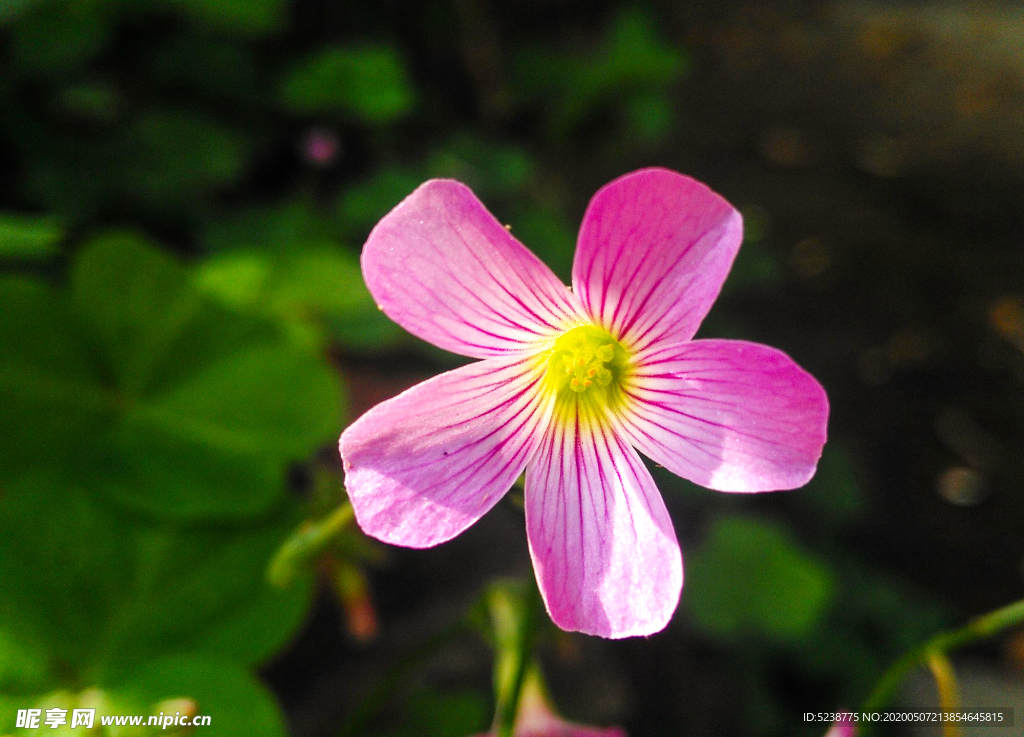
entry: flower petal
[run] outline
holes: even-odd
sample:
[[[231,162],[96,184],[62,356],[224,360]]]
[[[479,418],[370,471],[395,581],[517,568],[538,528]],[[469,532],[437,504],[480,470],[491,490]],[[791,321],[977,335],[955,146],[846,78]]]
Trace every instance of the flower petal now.
[[[587,414],[581,402],[580,412],[553,417],[542,445],[527,470],[525,495],[528,541],[539,585],[552,620],[563,629],[614,638],[656,633],[665,627],[678,604],[682,583],[682,558],[669,515],[650,474],[635,451],[592,414]]]
[[[378,223],[365,245],[361,260],[365,281],[376,302],[389,317],[411,333],[442,348],[468,356],[483,358],[533,346],[540,340],[548,339],[582,321],[578,301],[553,273],[498,222],[464,184],[449,180],[432,180],[423,184]]]
[[[339,445],[345,471],[345,484],[359,524],[365,533],[386,542],[409,547],[429,547],[456,536],[483,515],[507,492],[533,455],[550,415],[550,396],[537,388],[543,373],[536,360],[522,357],[515,359],[490,359],[467,365],[432,378],[371,409],[343,432]]]
[[[594,195],[584,216],[573,267],[573,288],[594,321],[606,328],[628,348],[638,351],[659,341],[678,342],[691,339],[720,291],[742,240],[742,216],[727,201],[697,181],[666,169],[644,169],[613,180]]]
[[[760,344],[728,340],[701,340],[686,343],[655,347],[635,357],[636,367],[623,388],[630,400],[628,410],[621,415],[622,430],[638,450],[676,474],[707,487],[724,491],[750,492],[796,488],[806,483],[813,475],[827,436],[828,399],[822,386],[783,352]]]

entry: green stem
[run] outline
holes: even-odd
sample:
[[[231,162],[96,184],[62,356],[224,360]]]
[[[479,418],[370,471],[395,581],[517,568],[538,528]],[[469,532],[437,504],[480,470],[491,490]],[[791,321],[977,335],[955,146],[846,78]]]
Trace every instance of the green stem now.
[[[938,692],[939,706],[944,711],[952,711],[959,708],[959,700],[958,689],[954,669],[945,652],[931,651],[928,656],[927,664],[935,681]],[[958,724],[954,721],[947,721],[942,723],[942,731],[943,737],[961,737],[961,732]]]
[[[267,576],[271,583],[279,587],[284,587],[290,584],[303,568],[307,567],[354,519],[354,511],[350,503],[342,502],[328,516],[315,522],[306,521],[284,542],[275,554],[268,567]]]
[[[928,661],[929,657],[936,653],[944,654],[954,649],[992,636],[1008,628],[1024,623],[1024,599],[975,618],[962,628],[942,633],[904,655],[886,671],[873,692],[864,704],[863,712],[881,711],[894,697],[900,684],[907,674]]]
[[[497,737],[512,737],[524,683],[532,660],[532,651],[535,631],[537,606],[535,590],[532,586],[512,583],[492,587],[487,597],[488,609],[494,634],[495,658],[495,682],[496,710],[493,731]]]

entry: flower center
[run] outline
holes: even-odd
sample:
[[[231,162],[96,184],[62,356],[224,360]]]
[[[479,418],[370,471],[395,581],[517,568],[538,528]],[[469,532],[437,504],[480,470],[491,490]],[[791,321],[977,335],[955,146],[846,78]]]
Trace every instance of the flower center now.
[[[560,400],[582,399],[595,400],[610,404],[617,399],[628,356],[620,344],[605,329],[592,325],[582,325],[569,330],[556,340],[548,359],[546,378],[548,385],[557,393]]]

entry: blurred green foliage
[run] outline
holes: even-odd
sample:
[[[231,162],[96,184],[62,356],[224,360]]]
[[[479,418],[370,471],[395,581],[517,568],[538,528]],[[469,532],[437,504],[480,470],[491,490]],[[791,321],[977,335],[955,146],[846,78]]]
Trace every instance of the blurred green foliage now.
[[[451,735],[465,735],[482,734],[489,724],[491,716],[491,704],[481,694],[473,692],[439,692],[426,690],[413,696],[402,706],[399,716],[402,725],[384,733],[380,737],[447,737]]]
[[[691,573],[688,583],[689,609],[699,627],[715,635],[725,637],[751,633],[785,641],[803,638],[818,624],[833,595],[835,583],[827,568],[795,545],[784,528],[764,522],[736,517],[719,517],[713,522],[708,539],[698,553],[690,557]]]
[[[415,102],[414,92],[406,76],[405,67],[393,48],[382,46],[365,46],[353,48],[339,47],[327,49],[299,62],[287,74],[282,82],[281,95],[282,103],[287,110],[302,114],[333,114],[348,115],[361,122],[382,124],[395,121],[410,112]]]
[[[14,442],[5,445],[0,477],[9,479],[34,468],[71,469],[129,507],[182,519],[222,518],[258,514],[280,499],[285,468],[333,435],[341,420],[338,378],[313,354],[257,319],[224,310],[202,297],[183,268],[135,234],[113,233],[87,242],[71,267],[68,290],[56,291],[31,279],[15,278],[0,285],[0,297],[11,320],[4,323],[0,422]]]
[[[664,94],[667,87],[678,80],[688,67],[686,57],[680,50],[664,43],[655,29],[653,17],[642,11],[628,8],[613,20],[604,40],[596,50],[586,52],[557,50],[547,47],[522,51],[517,58],[516,82],[526,100],[544,109],[550,133],[557,136],[568,136],[592,115],[616,109],[621,118],[617,122],[622,128],[637,133],[643,140],[658,140],[670,130],[674,120],[669,98]]]
[[[58,246],[63,236],[63,231],[59,224],[51,218],[27,216],[9,213],[0,214],[0,259],[21,259],[44,258],[58,254]]]
[[[270,590],[265,583],[266,562],[300,517],[297,503],[284,497],[286,468],[336,435],[342,407],[338,378],[309,347],[297,344],[271,323],[223,309],[197,291],[188,272],[143,237],[129,232],[112,232],[85,242],[70,267],[67,288],[56,289],[30,276],[6,276],[0,283],[0,430],[5,438],[0,455],[0,592],[0,641],[11,643],[0,663],[0,688],[20,696],[18,708],[51,701],[53,690],[101,689],[116,713],[145,713],[158,698],[187,695],[208,711],[220,705],[240,718],[214,730],[233,735],[248,724],[255,735],[282,733],[274,702],[245,670],[276,653],[305,616],[311,591],[309,578],[285,591]],[[15,712],[4,710],[2,727]]]
[[[236,734],[247,724],[259,734],[281,734],[272,699],[244,671],[277,651],[300,623],[309,604],[310,580],[284,591],[269,590],[264,581],[265,562],[299,514],[295,504],[279,505],[272,519],[241,526],[208,525],[184,527],[171,522],[135,518],[106,505],[101,498],[60,477],[35,473],[7,486],[0,504],[0,525],[6,531],[0,543],[0,642],[11,643],[0,658],[0,686],[22,709],[50,699],[55,688],[67,692],[99,689],[106,693],[117,713],[152,713],[152,704],[169,697],[188,697],[200,704],[201,713],[212,713],[221,704],[238,704],[229,710],[245,718],[218,726],[217,733]],[[14,710],[0,714],[0,728],[13,728]]]

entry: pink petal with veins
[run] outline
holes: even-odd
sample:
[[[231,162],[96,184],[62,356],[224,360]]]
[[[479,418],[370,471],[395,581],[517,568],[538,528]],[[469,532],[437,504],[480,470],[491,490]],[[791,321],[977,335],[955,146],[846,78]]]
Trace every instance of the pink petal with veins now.
[[[581,405],[575,417],[554,416],[536,456],[527,469],[525,495],[528,541],[540,589],[553,621],[563,629],[614,638],[656,633],[665,627],[677,606],[682,584],[682,558],[670,518],[648,470],[634,450]]]
[[[701,340],[655,347],[636,357],[637,367],[625,384],[629,410],[620,417],[622,431],[639,451],[676,474],[707,487],[723,491],[749,492],[796,488],[806,483],[813,475],[827,435],[828,398],[818,382],[782,352],[760,344],[728,340]]]
[[[388,316],[411,333],[439,347],[467,356],[482,358],[530,348],[585,320],[578,300],[539,259],[513,237],[463,184],[449,180],[431,180],[420,186],[373,228],[361,257],[364,280],[377,303]]]
[[[589,204],[580,231],[573,269],[573,288],[596,323],[605,327],[629,349],[639,350],[659,342],[677,342],[691,339],[717,296],[742,241],[742,217],[727,201],[699,182],[669,170],[653,168],[641,170],[616,179],[597,192]]]
[[[345,430],[339,444],[345,472],[345,485],[360,527],[368,534],[388,543],[416,548],[429,547],[456,536],[487,512],[507,491],[523,471],[539,443],[550,416],[550,397],[538,391],[537,383],[543,375],[535,360],[521,358],[487,359],[436,376],[371,409]]]

